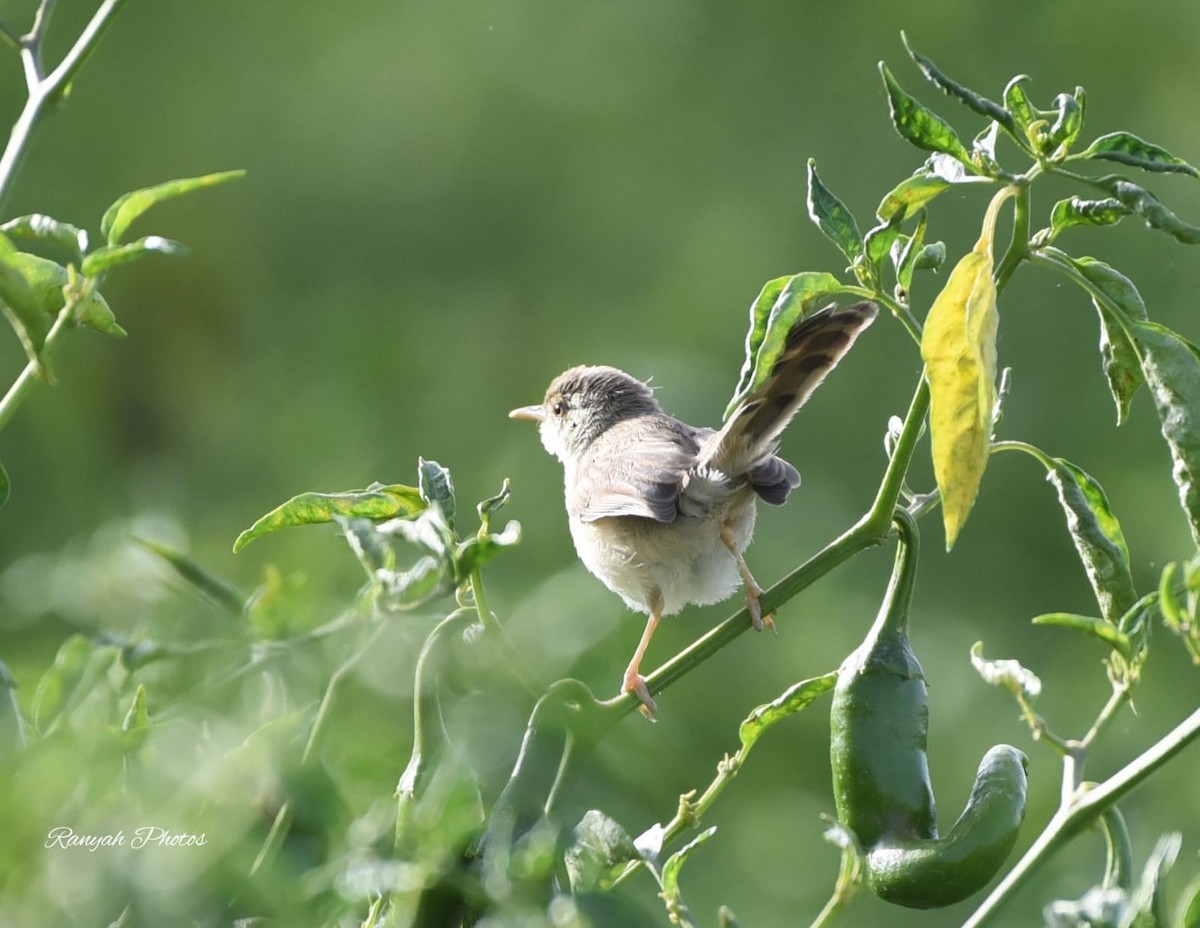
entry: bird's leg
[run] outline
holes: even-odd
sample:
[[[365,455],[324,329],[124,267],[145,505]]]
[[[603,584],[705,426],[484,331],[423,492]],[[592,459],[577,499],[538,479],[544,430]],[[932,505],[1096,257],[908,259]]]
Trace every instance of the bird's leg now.
[[[777,633],[772,613],[763,616],[759,601],[764,591],[755,580],[742,554],[738,549],[727,525],[720,531],[720,538],[733,557],[745,588],[745,604],[755,630],[762,631],[765,626]]]
[[[622,692],[635,694],[641,702],[640,711],[647,718],[653,720],[656,712],[656,704],[651,696],[646,683],[646,679],[639,671],[641,661],[660,620],[663,606],[661,594],[649,596],[648,607],[650,611],[646,625],[639,643],[624,674]]]

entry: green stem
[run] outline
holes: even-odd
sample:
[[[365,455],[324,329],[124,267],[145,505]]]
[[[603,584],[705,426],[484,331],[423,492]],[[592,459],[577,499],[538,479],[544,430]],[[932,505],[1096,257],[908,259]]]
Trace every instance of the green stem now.
[[[49,105],[58,101],[82,65],[91,54],[125,0],[104,0],[59,65],[48,76],[42,73],[41,52],[51,7],[49,1],[41,4],[30,33],[18,39],[28,87],[28,98],[10,134],[9,142],[0,158],[0,206],[8,195],[13,177],[27,148],[32,133]]]
[[[61,334],[68,326],[80,298],[67,300],[55,319],[46,337],[38,357],[31,358],[0,401],[0,430],[4,427],[11,418],[34,384],[44,377],[49,357]]]
[[[469,581],[478,618],[485,630],[498,644],[504,651],[509,667],[520,683],[529,693],[535,696],[545,691],[545,686],[539,682],[529,668],[525,658],[511,641],[495,614],[491,610],[480,570],[477,566],[470,574]]]
[[[962,928],[977,928],[988,923],[1021,886],[1042,868],[1052,855],[1122,797],[1171,759],[1200,735],[1200,709],[1197,709],[1166,736],[1132,762],[1104,782],[1090,789],[1079,790],[1062,806],[1023,857],[964,924]]]
[[[996,269],[994,277],[998,291],[1004,289],[1012,275],[1021,262],[1027,258],[1030,233],[1030,189],[1027,182],[1018,186],[1014,204],[1014,223],[1009,247]]]

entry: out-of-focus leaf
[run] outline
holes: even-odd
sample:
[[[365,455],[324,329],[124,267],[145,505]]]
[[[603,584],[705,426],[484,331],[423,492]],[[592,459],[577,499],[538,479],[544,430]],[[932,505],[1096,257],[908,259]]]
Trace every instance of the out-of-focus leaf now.
[[[41,214],[31,214],[12,219],[0,226],[0,231],[13,238],[52,244],[67,251],[74,260],[77,266],[82,262],[83,254],[87,248],[88,239],[86,231]]]
[[[419,489],[422,499],[430,506],[436,506],[440,508],[448,527],[453,529],[456,512],[456,503],[453,483],[449,470],[436,462],[419,458]]]
[[[26,740],[25,726],[16,694],[17,682],[5,664],[0,660],[0,761],[6,760],[14,751],[24,748]]]
[[[449,591],[453,585],[449,578],[446,562],[430,554],[420,557],[408,570],[380,570],[377,575],[383,586],[388,607],[395,609],[409,609],[425,603]]]
[[[1162,434],[1170,449],[1174,465],[1172,475],[1178,488],[1180,501],[1196,543],[1200,546],[1200,355],[1195,346],[1178,334],[1156,323],[1138,320],[1133,323],[1132,333],[1139,349],[1143,374],[1152,393],[1159,417]]]
[[[459,545],[455,558],[459,579],[466,579],[473,572],[505,549],[519,543],[521,536],[521,526],[516,520],[508,522],[500,533],[488,533],[466,540]]]
[[[1041,692],[1042,684],[1039,678],[1016,660],[1006,659],[989,660],[984,658],[982,652],[982,642],[977,642],[971,647],[970,658],[972,665],[986,683],[999,687],[1029,700],[1035,700]]]
[[[724,414],[727,418],[745,397],[763,383],[784,348],[788,331],[799,318],[813,311],[817,302],[843,291],[843,285],[831,274],[824,272],[803,272],[787,278],[780,278],[767,283],[751,308],[750,325],[746,341],[746,356],[735,393]]]
[[[121,739],[127,751],[131,751],[141,746],[149,735],[151,728],[151,723],[147,708],[145,688],[144,684],[139,684],[136,690],[133,701],[124,717],[121,727]]]
[[[940,71],[931,60],[915,51],[902,30],[901,38],[907,52],[920,69],[926,78],[949,96],[955,98],[979,114],[993,120],[1005,128],[1014,131],[1015,125],[1012,115],[998,104],[955,82]]]
[[[946,121],[904,91],[899,85],[885,64],[880,61],[879,68],[888,96],[890,113],[893,124],[901,136],[915,146],[923,150],[945,153],[965,163],[970,163],[970,156],[954,131]]]
[[[834,243],[851,264],[863,255],[863,240],[857,224],[851,212],[821,181],[816,171],[814,159],[809,159],[807,167],[808,190],[807,205],[809,216],[826,237]]]
[[[210,573],[188,556],[167,546],[133,536],[133,541],[139,546],[162,560],[185,582],[219,607],[233,616],[242,616],[246,603],[246,596],[234,586]]]
[[[119,655],[119,649],[109,646],[96,646],[82,635],[72,635],[60,647],[54,663],[40,678],[34,697],[33,714],[34,724],[41,733],[46,734],[69,715],[91,692]]]
[[[1110,670],[1124,676],[1130,684],[1136,682],[1148,653],[1154,618],[1159,614],[1157,606],[1158,592],[1155,590],[1138,600],[1117,622],[1118,629],[1129,642],[1129,655],[1122,655],[1125,659],[1125,664],[1116,663]]]
[[[1135,922],[1140,928],[1143,924],[1149,928],[1172,928],[1165,890],[1165,878],[1177,859],[1182,843],[1182,836],[1177,831],[1160,836],[1143,871],[1142,879],[1134,894],[1134,907],[1143,919]]]
[[[1200,228],[1182,220],[1171,211],[1147,190],[1119,176],[1110,175],[1088,181],[1108,193],[1128,209],[1143,218],[1147,226],[1165,232],[1183,244],[1200,244]]]
[[[2,463],[0,463],[0,508],[6,503],[9,497],[11,488],[8,474]]]
[[[499,493],[478,503],[476,508],[480,523],[480,531],[487,533],[490,529],[490,522],[492,515],[507,504],[511,495],[509,479],[505,478]]]
[[[0,234],[0,298],[30,357],[36,357],[40,351],[51,324],[49,317],[52,311],[48,309],[26,273],[21,253],[7,236]],[[58,292],[61,299],[61,284]]]
[[[679,877],[682,867],[692,852],[715,834],[717,828],[714,826],[707,829],[667,859],[662,866],[661,879],[662,896],[670,914],[685,910],[679,885]]]
[[[833,672],[819,677],[807,679],[795,684],[773,701],[755,708],[739,727],[739,736],[744,749],[749,749],[768,728],[780,720],[804,709],[823,693],[833,689],[837,681],[837,673]]]
[[[1071,613],[1056,612],[1039,615],[1031,619],[1034,625],[1049,625],[1076,629],[1092,635],[1105,643],[1124,656],[1129,657],[1131,652],[1129,639],[1113,624],[1103,619]]]
[[[85,277],[95,277],[116,266],[138,260],[149,254],[161,254],[175,256],[186,254],[188,248],[180,243],[153,234],[126,244],[104,246],[90,253],[83,261],[81,270]]]
[[[1192,880],[1184,890],[1179,900],[1174,923],[1177,928],[1200,928],[1200,876]]]
[[[1128,892],[1118,888],[1093,887],[1077,900],[1057,900],[1048,904],[1043,911],[1045,928],[1128,928],[1134,915]]]
[[[576,894],[610,889],[616,876],[627,862],[640,860],[641,856],[629,835],[621,825],[599,810],[588,810],[574,829],[572,843],[563,856],[572,891]]]
[[[996,337],[998,322],[992,251],[998,208],[1013,191],[1008,187],[994,197],[985,216],[981,236],[974,249],[958,262],[929,312],[922,337],[921,350],[931,391],[930,429],[935,476],[941,494],[947,549],[951,549],[974,503],[988,460],[996,401]]]
[[[1119,131],[1102,135],[1090,144],[1087,149],[1079,153],[1078,158],[1102,159],[1119,162],[1153,172],[1168,172],[1181,173],[1200,178],[1200,170],[1157,145],[1148,142],[1131,133]]]
[[[98,290],[91,289],[80,301],[75,311],[76,318],[79,324],[92,328],[103,333],[119,336],[126,336],[126,331],[115,321],[115,316],[108,303]]]
[[[916,173],[902,181],[885,196],[877,209],[877,216],[885,222],[898,216],[902,220],[911,215],[950,187],[950,182],[922,168]]]
[[[245,176],[245,170],[235,170],[190,178],[174,180],[130,192],[117,199],[105,212],[101,221],[101,232],[109,246],[120,243],[129,227],[141,215],[156,204],[178,197],[196,190],[221,184]]]
[[[1116,224],[1131,212],[1116,198],[1092,199],[1083,199],[1073,196],[1056,202],[1051,212],[1051,240],[1068,228],[1079,225],[1107,226]]]
[[[395,554],[385,534],[381,532],[375,522],[364,518],[347,518],[336,514],[334,519],[342,528],[344,538],[369,577],[374,578],[378,571],[392,569],[395,565]]]
[[[427,506],[418,488],[401,485],[386,485],[375,483],[365,489],[331,493],[308,492],[300,494],[266,514],[238,536],[233,547],[235,553],[260,536],[292,526],[330,522],[336,514],[349,518],[360,517],[375,520],[397,518],[410,518],[423,512]]]

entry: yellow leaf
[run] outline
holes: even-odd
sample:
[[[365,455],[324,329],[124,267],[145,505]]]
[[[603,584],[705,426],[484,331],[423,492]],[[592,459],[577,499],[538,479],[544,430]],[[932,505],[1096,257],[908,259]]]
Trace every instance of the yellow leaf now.
[[[976,499],[989,455],[993,417],[996,400],[996,373],[997,293],[993,279],[992,244],[999,205],[1013,192],[1009,188],[994,197],[985,217],[982,234],[974,249],[958,262],[927,316],[921,348],[931,392],[930,426],[934,472],[941,495],[947,550],[951,549]]]

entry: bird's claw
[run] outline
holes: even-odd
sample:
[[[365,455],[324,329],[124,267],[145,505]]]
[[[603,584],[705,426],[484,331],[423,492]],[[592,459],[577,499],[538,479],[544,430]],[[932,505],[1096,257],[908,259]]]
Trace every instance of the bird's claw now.
[[[657,706],[649,691],[645,677],[636,671],[631,674],[627,673],[623,682],[622,692],[635,694],[640,702],[639,710],[644,717],[651,721],[656,721]]]
[[[746,608],[751,619],[754,630],[760,632],[767,626],[773,633],[778,634],[772,613],[762,614],[760,603],[760,598],[763,591],[757,588],[749,587],[746,594]]]

